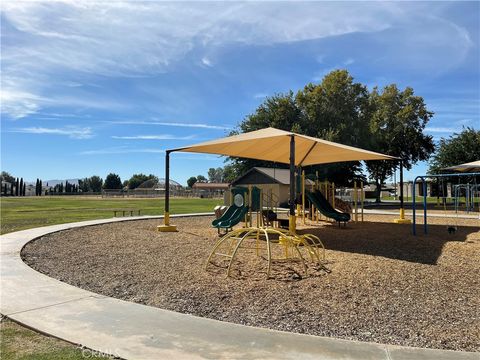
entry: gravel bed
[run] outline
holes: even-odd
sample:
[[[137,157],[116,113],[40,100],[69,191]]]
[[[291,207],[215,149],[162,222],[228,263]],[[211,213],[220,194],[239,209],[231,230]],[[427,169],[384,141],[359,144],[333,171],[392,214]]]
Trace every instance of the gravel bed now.
[[[411,236],[411,226],[391,224],[392,216],[366,215],[364,223],[351,224],[341,229],[328,222],[303,230],[318,235],[326,245],[327,270],[310,266],[310,275],[305,277],[299,264],[282,262],[273,264],[272,279],[265,280],[265,260],[243,250],[234,266],[231,278],[225,278],[225,267],[211,265],[206,272],[204,267],[207,256],[217,237],[216,230],[210,228],[211,217],[173,219],[180,231],[176,233],[160,233],[155,230],[160,220],[146,220],[100,225],[64,231],[43,237],[26,245],[22,252],[24,261],[38,271],[65,282],[100,294],[180,312],[236,323],[294,332],[365,341],[411,346],[471,351],[480,351],[479,335],[480,331],[480,220],[458,220],[459,228],[455,234],[448,234],[444,219],[430,218],[429,236]]]

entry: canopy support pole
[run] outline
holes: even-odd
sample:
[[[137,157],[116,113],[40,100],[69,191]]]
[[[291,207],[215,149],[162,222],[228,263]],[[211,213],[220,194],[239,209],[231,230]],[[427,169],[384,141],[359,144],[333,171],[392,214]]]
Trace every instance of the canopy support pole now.
[[[405,219],[404,202],[404,193],[403,172],[403,162],[404,161],[400,160],[400,211],[399,218],[394,220],[394,223],[403,224],[410,224],[412,220],[408,219]]]
[[[171,225],[169,220],[170,220],[170,211],[169,207],[170,203],[169,175],[170,169],[170,152],[172,151],[166,150],[165,167],[165,203],[164,220],[164,224],[157,226],[157,230],[161,232],[176,232],[177,230],[176,225]]]
[[[295,197],[296,193],[295,188],[295,148],[295,139],[294,135],[290,135],[290,191],[289,224],[289,229],[290,233],[295,234],[296,232],[296,226],[295,205]]]

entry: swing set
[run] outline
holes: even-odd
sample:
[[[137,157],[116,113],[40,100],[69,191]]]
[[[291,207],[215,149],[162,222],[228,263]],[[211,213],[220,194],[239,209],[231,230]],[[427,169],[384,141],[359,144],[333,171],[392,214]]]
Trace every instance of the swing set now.
[[[442,187],[442,194],[444,209],[444,216],[447,217],[446,196],[445,192],[444,179],[454,177],[459,179],[464,178],[473,177],[473,183],[469,183],[469,189],[478,189],[478,185],[476,183],[476,177],[480,176],[480,172],[475,172],[471,173],[460,173],[448,174],[426,175],[418,176],[414,179],[413,184],[412,199],[413,197],[412,208],[413,217],[412,230],[413,235],[416,235],[416,183],[421,180],[422,191],[423,195],[423,214],[424,222],[423,224],[424,234],[428,234],[427,209],[427,186],[426,179],[436,179],[437,181],[441,181]],[[447,224],[447,230],[449,234],[455,233],[458,228],[458,220],[459,192],[460,186],[457,186],[454,191],[455,209],[455,224]],[[469,191],[467,198],[474,200],[470,203],[474,205],[475,196],[472,197]],[[480,203],[479,205],[479,213],[480,211]],[[471,201],[469,200],[465,202]]]

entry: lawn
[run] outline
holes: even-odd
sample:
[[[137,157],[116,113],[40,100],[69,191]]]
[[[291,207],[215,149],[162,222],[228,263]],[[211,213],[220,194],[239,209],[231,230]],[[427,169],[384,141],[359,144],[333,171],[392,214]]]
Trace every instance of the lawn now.
[[[100,359],[106,359],[106,358],[89,349],[83,349],[79,347],[63,341],[43,335],[21,326],[7,319],[2,319],[0,325],[1,330],[0,353],[0,358],[7,360],[13,359],[30,360],[69,360]]]
[[[0,198],[1,210],[1,234],[35,227],[86,220],[109,218],[113,217],[115,209],[124,209],[141,210],[141,215],[163,215],[164,199],[107,199],[77,196],[73,197],[51,196],[53,197],[21,197]],[[223,203],[223,199],[176,198],[172,198],[170,208],[171,214],[175,214],[213,211],[214,206]]]
[[[58,197],[24,197],[0,198],[1,212],[1,234],[36,227],[78,221],[113,217],[113,209],[140,209],[142,215],[163,215],[164,199],[107,199],[77,196],[73,197]],[[83,350],[76,346],[57,339],[42,335],[3,318],[0,324],[0,359],[62,359],[79,360],[87,358],[96,359],[100,357],[88,350]],[[174,214],[213,211],[214,206],[223,203],[223,199],[173,198],[171,202],[171,213]]]

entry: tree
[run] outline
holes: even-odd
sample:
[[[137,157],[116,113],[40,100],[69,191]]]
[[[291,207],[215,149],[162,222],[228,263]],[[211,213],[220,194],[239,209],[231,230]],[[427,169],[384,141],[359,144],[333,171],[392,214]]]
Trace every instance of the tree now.
[[[147,176],[147,175],[141,173],[139,174],[134,174],[128,181],[128,188],[130,189],[134,189],[141,185],[143,183],[149,180],[158,180],[158,179],[155,175],[151,174]]]
[[[26,183],[24,182],[23,184],[22,195],[25,196],[26,194]]]
[[[0,180],[3,182],[7,182],[11,184],[13,184],[15,183],[15,179],[12,175],[5,171],[2,171],[0,175]]]
[[[375,87],[370,96],[370,100],[373,110],[370,124],[371,138],[371,147],[376,151],[399,157],[401,158],[404,168],[408,170],[417,162],[427,160],[434,150],[434,145],[432,136],[424,134],[425,127],[433,115],[427,108],[422,97],[414,95],[413,88],[407,87],[404,91],[400,91],[394,83],[385,87],[381,93]],[[377,202],[380,201],[381,186],[393,173],[398,163],[391,161],[367,161],[367,168],[370,174],[371,178],[375,180],[377,188]]]
[[[199,175],[196,177],[197,181],[198,182],[203,183],[207,182],[207,177],[206,179],[203,175]]]
[[[193,176],[191,177],[187,180],[187,184],[189,188],[192,188],[195,183],[197,182],[197,178]]]
[[[78,180],[78,185],[81,192],[89,192],[90,188],[89,183],[89,179],[87,178],[82,179],[84,180]],[[48,187],[48,184],[47,185]]]
[[[92,192],[101,192],[103,183],[103,179],[98,176],[91,176],[89,179],[89,187]]]
[[[39,180],[39,194],[37,195],[41,196],[42,194],[43,185],[42,184],[42,180]],[[48,188],[48,184],[47,182],[47,186]]]
[[[15,185],[15,196],[19,196],[19,180],[20,179],[16,178]]]
[[[3,187],[3,195],[6,196],[7,196],[7,184],[5,183]]]
[[[429,173],[435,174],[442,173],[444,168],[478,160],[480,159],[480,131],[468,127],[462,129],[461,133],[455,133],[448,138],[441,138],[429,167]]]
[[[266,99],[253,114],[247,116],[239,127],[240,132],[246,132],[261,129],[270,126],[289,131],[337,142],[348,145],[364,147],[368,143],[370,111],[369,96],[368,89],[364,85],[354,82],[352,76],[345,70],[335,70],[325,76],[320,84],[308,84],[294,96],[292,90],[286,94],[278,94]],[[359,161],[339,164],[312,166],[305,169],[307,173],[313,174],[318,170],[321,178],[332,180],[337,184],[346,184],[352,180],[359,177],[361,170]],[[288,168],[288,165],[247,159],[239,159],[231,158],[234,170],[229,172],[238,175],[243,173],[254,166],[261,166],[283,168]]]
[[[122,189],[122,184],[120,176],[116,174],[113,173],[109,173],[111,174],[108,174],[105,180],[103,187],[105,189]]]
[[[217,183],[221,183],[223,180],[223,172],[224,174],[223,168],[219,167],[217,168],[210,168],[208,171],[208,181],[210,182]]]
[[[240,174],[237,174],[233,165],[229,164],[228,164],[224,166],[223,171],[224,176],[223,181],[226,182],[230,183],[234,181]]]

